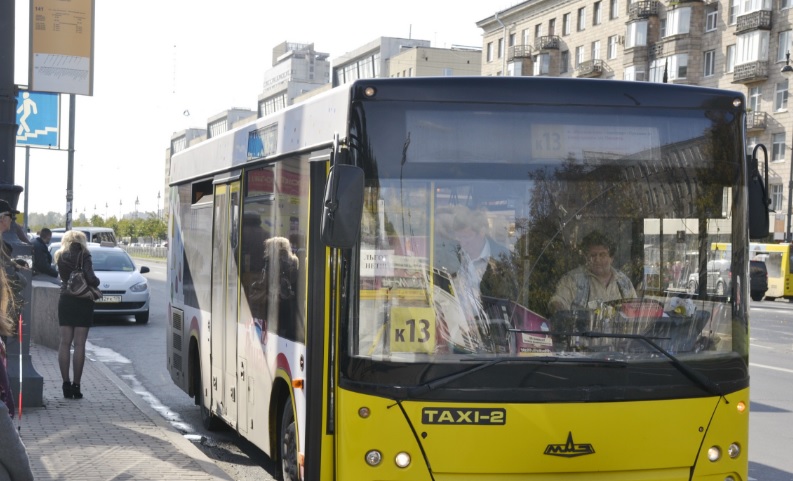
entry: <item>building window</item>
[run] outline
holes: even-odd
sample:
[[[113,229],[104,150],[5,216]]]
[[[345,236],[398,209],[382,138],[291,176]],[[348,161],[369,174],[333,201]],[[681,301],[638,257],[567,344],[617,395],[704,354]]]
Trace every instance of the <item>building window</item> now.
[[[591,57],[589,57],[593,60],[600,59],[600,41],[593,41],[591,45]]]
[[[602,20],[602,12],[601,14],[602,8],[601,9],[602,1],[598,1],[594,3],[593,10],[593,25],[597,25],[601,24]]]
[[[780,0],[780,10],[791,8],[792,5],[793,7],[793,1],[789,0]]]
[[[785,160],[785,133],[778,133],[772,135],[772,162],[781,162]]]
[[[537,39],[542,36],[542,24],[537,24],[536,26],[535,24],[534,38]]]
[[[776,84],[775,97],[775,111],[787,111],[788,89],[788,80],[786,79]]]
[[[704,51],[704,76],[707,77],[713,76],[715,72],[715,50]]]
[[[670,36],[689,33],[690,27],[691,10],[690,6],[685,8],[679,8],[667,12],[665,31],[665,36]]]
[[[493,45],[492,41],[487,43],[486,56],[486,61],[488,62],[492,62],[493,60]]]
[[[645,81],[645,72],[642,68],[634,66],[626,67],[624,71],[624,80],[633,81]]]
[[[730,73],[734,71],[735,61],[735,45],[728,45],[726,48],[725,62],[725,66],[726,72]]]
[[[569,60],[569,52],[570,51],[566,50],[561,52],[560,61],[561,65],[560,66],[560,73],[564,73],[568,72]]]
[[[649,81],[659,83],[663,82],[664,70],[667,74],[668,80],[683,79],[687,78],[687,68],[688,54],[679,54],[657,59],[650,63]]]
[[[510,33],[508,37],[508,47],[513,47],[515,44],[515,33]]]
[[[717,25],[718,11],[714,10],[715,11],[708,12],[706,16],[706,32],[714,31],[717,29]]]
[[[607,59],[613,59],[617,58],[617,52],[618,38],[617,34],[612,36],[608,37],[608,44]]]
[[[575,67],[578,68],[584,61],[584,47],[582,46],[577,46],[576,48],[575,61]]]
[[[619,2],[618,0],[610,0],[610,7],[609,18],[613,20],[614,19],[618,18],[618,14]]]
[[[750,87],[747,98],[747,108],[756,111],[760,111],[761,102],[762,96],[762,92],[760,87]]]
[[[581,31],[585,30],[586,20],[586,11],[585,7],[583,7],[578,9],[577,18],[577,31]]]
[[[740,65],[752,62],[768,60],[769,31],[756,30],[748,33],[743,33],[737,37],[737,42],[736,57],[735,61],[736,65]]]
[[[504,40],[503,38],[499,38],[498,41],[498,58],[502,58],[504,53]]]
[[[740,0],[730,0],[729,13],[729,24],[734,26],[737,22],[737,18],[739,14],[740,6]]]
[[[536,76],[549,75],[550,55],[551,54],[545,53],[544,54],[540,54],[534,57],[533,68],[533,75]]]
[[[786,53],[790,50],[791,46],[791,42],[793,39],[791,36],[791,30],[787,30],[778,33],[778,43],[777,62],[782,62],[786,60]]]
[[[551,36],[555,35],[555,17],[554,19],[550,19],[548,23],[548,35]]]
[[[571,31],[571,13],[565,13],[563,16],[562,34],[565,36],[570,35]]]
[[[770,184],[770,201],[771,199],[770,209],[773,211],[780,212],[784,209],[782,205],[784,189],[782,184]]]
[[[522,45],[526,46],[531,45],[531,42],[530,33],[529,29],[524,29],[522,32]]]
[[[626,33],[625,48],[632,48],[638,46],[647,46],[647,28],[648,24],[647,20],[633,22],[628,24]]]

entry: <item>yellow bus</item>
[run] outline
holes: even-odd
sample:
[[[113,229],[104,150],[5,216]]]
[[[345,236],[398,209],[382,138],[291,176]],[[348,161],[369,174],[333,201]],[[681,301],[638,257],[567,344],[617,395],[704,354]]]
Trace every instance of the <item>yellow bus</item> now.
[[[746,256],[749,233],[769,228],[746,214],[751,206],[768,217],[744,149],[744,96],[737,92],[644,82],[528,77],[365,79],[337,88],[171,155],[169,202],[167,366],[174,383],[195,399],[207,428],[224,423],[276,460],[284,480],[486,480],[559,479],[748,480],[749,356]],[[662,228],[669,219],[688,227],[685,235],[704,259],[717,233],[733,245],[730,295],[715,295],[702,288],[695,293],[630,290],[642,282],[645,246],[654,245],[659,259],[671,259],[675,233]],[[585,238],[596,232],[610,240],[607,255],[623,299],[609,302],[588,290],[568,308],[552,310],[548,304],[564,274],[591,260],[580,251]]]
[[[768,289],[765,295],[766,300],[774,300],[778,298],[793,299],[793,262],[791,262],[791,244],[776,244],[750,243],[750,255],[752,259],[761,260],[765,262],[768,273]]]

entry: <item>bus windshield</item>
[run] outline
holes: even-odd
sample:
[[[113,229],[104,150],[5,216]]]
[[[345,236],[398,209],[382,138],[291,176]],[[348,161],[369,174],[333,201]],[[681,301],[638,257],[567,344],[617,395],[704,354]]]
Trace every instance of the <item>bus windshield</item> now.
[[[745,297],[746,260],[741,252],[729,252],[724,270],[730,281],[719,292],[709,277],[692,289],[683,277],[704,271],[713,242],[745,242],[742,181],[741,119],[725,109],[640,109],[624,107],[541,106],[418,102],[360,104],[361,132],[357,155],[367,177],[357,276],[353,283],[354,302],[347,319],[346,350],[350,377],[362,381],[415,385],[455,372],[454,364],[474,360],[515,359],[611,360],[639,365],[669,362],[669,355],[689,366],[709,365],[708,375],[716,382],[730,379],[729,369],[711,369],[718,358],[730,363],[747,355],[747,338],[741,311],[730,306]],[[357,362],[428,367],[393,379],[351,367]],[[625,376],[610,376],[626,383],[636,382]]]

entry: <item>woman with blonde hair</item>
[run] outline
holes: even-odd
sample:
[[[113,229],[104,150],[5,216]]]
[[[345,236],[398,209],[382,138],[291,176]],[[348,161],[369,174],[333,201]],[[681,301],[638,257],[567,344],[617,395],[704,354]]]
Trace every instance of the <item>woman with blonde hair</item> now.
[[[56,252],[54,257],[62,283],[58,307],[58,313],[60,329],[60,341],[58,355],[58,360],[63,382],[63,394],[65,398],[79,399],[83,397],[81,390],[80,383],[85,360],[85,347],[89,330],[93,323],[94,301],[90,299],[77,298],[67,294],[66,289],[69,278],[74,270],[82,268],[87,283],[96,288],[101,283],[94,273],[91,255],[88,249],[86,237],[81,231],[70,230],[65,233],[62,239],[61,248]],[[73,368],[74,382],[70,381],[70,369],[71,347],[74,343]]]

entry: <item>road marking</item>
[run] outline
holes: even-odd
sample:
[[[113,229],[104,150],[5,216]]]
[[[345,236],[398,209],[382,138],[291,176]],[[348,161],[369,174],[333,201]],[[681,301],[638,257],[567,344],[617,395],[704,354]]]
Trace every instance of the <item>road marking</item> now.
[[[780,371],[793,374],[793,369],[782,368],[773,366],[764,365],[762,364],[750,363],[750,367],[756,367],[773,370]]]

